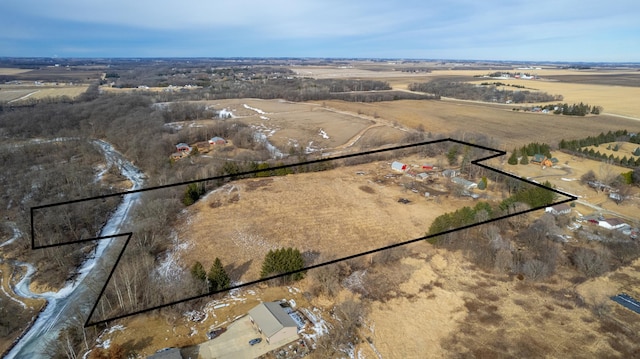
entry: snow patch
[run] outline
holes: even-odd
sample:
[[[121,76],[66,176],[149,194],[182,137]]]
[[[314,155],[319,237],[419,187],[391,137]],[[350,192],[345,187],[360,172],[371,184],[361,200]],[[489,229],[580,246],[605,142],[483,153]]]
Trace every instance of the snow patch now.
[[[225,108],[221,109],[223,110],[218,111],[218,117],[223,118],[235,118],[235,116],[232,111],[229,110]]]
[[[261,115],[260,118],[260,119],[265,120],[270,120],[270,118],[266,116]]]
[[[319,134],[319,135],[325,139],[329,139],[330,138],[326,132],[324,130],[320,129]]]
[[[156,270],[160,277],[167,282],[175,282],[180,280],[183,278],[184,270],[179,264],[180,260],[180,253],[189,249],[191,245],[188,241],[180,242],[177,235],[173,232],[172,244],[173,244],[172,248],[168,250],[158,266]]]
[[[267,113],[262,110],[257,108],[255,108],[250,106],[246,104],[243,104],[243,107],[250,110],[257,112],[259,114],[264,115]]]
[[[4,288],[3,283],[2,284],[3,279],[4,278],[0,277],[0,288],[5,295],[7,297],[13,301],[19,304],[25,309],[27,309],[27,305],[23,302],[15,298],[7,292]]]
[[[1,247],[8,245],[12,243],[19,238],[22,234],[22,233],[17,227],[15,223],[11,222],[6,222],[7,225],[12,229],[13,233],[12,237],[6,241],[0,244],[0,248]]]
[[[310,329],[311,333],[307,332],[308,329],[303,330],[300,334],[306,339],[312,343],[312,349],[316,349],[316,342],[319,337],[323,335],[328,333],[329,325],[322,319],[320,311],[318,308],[314,307],[312,311],[310,311],[305,308],[301,308],[301,310],[307,318],[311,321],[313,325]]]

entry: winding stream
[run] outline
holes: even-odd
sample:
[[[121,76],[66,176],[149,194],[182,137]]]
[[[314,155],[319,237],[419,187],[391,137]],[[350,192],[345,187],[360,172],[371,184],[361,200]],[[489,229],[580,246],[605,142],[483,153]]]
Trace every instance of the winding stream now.
[[[68,283],[57,292],[34,293],[28,288],[35,269],[31,264],[22,262],[13,262],[14,265],[27,267],[27,273],[13,289],[18,296],[29,298],[41,298],[47,300],[47,307],[40,314],[32,326],[16,344],[5,358],[45,358],[49,357],[47,350],[57,338],[59,333],[69,322],[78,321],[83,324],[96,298],[96,292],[104,283],[113,261],[100,259],[107,259],[117,254],[120,250],[119,246],[112,246],[114,239],[99,241],[93,256],[87,259],[79,269],[79,274],[73,281]],[[92,141],[102,151],[109,166],[114,164],[126,178],[132,182],[131,190],[141,189],[144,181],[143,173],[107,142],[99,140]],[[99,236],[106,236],[116,234],[120,231],[128,216],[130,210],[139,197],[139,193],[125,195],[122,201],[106,223]],[[15,233],[14,238],[18,237],[20,233]]]

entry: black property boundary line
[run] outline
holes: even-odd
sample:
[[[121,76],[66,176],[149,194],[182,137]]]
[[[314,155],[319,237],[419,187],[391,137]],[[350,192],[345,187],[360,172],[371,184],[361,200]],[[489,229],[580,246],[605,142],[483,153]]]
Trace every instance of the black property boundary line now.
[[[576,196],[530,181],[509,173],[480,163],[494,158],[506,155],[504,151],[449,138],[406,145],[332,157],[250,171],[235,174],[218,176],[128,191],[33,207],[30,208],[31,220],[31,244],[32,250],[105,239],[125,238],[124,244],[93,306],[83,327],[88,327],[106,323],[106,322],[140,314],[188,301],[260,283],[285,276],[324,266],[412,243],[463,230],[542,209],[549,206],[565,203],[577,200]],[[37,246],[35,240],[34,212],[41,209],[131,194],[209,181],[228,179],[233,180],[263,172],[332,161],[360,156],[405,149],[434,144],[444,142],[451,142],[488,151],[494,154],[471,161],[471,164],[479,166],[488,170],[553,192],[569,198],[564,200],[487,220],[434,234],[428,235],[366,251],[329,261],[309,266],[302,269],[268,277],[236,285],[222,290],[214,291],[117,316],[94,322],[90,321],[123,255],[134,233],[129,232],[72,241],[63,243]]]

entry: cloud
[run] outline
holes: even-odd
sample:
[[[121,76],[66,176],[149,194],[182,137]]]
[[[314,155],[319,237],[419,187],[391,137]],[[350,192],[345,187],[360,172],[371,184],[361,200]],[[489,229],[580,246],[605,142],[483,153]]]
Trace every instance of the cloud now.
[[[595,56],[593,51],[580,50],[588,46],[606,48],[614,53],[607,56],[640,60],[638,45],[640,26],[636,18],[640,10],[640,3],[628,0],[598,2],[541,0],[535,1],[492,0],[481,1],[463,0],[443,1],[407,0],[400,2],[373,0],[366,1],[308,0],[293,1],[287,0],[258,1],[254,0],[212,1],[183,0],[178,2],[165,0],[9,0],[0,5],[0,22],[4,24],[0,40],[15,44],[0,50],[0,55],[11,55],[13,49],[29,48],[28,41],[33,41],[32,52],[46,42],[46,48],[86,49],[94,39],[96,49],[104,48],[103,56],[173,56],[168,53],[179,53],[183,56],[222,56],[216,52],[224,47],[226,56],[309,56],[366,57],[377,54],[387,57],[423,57],[434,58],[448,54],[450,59],[466,53],[465,58],[499,58],[513,53],[538,55],[541,51],[550,59],[562,56],[563,46],[578,51],[572,55],[579,57],[582,53]],[[115,49],[119,53],[110,55],[105,49]],[[627,39],[628,44],[621,43],[620,39]]]

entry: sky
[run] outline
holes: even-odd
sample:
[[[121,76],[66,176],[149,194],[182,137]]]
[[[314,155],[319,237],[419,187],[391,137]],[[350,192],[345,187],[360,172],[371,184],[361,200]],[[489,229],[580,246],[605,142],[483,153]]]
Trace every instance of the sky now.
[[[0,0],[0,57],[293,57],[437,59],[596,62],[640,62],[640,0],[595,1],[591,0],[406,0],[399,1],[359,0],[112,0]]]

